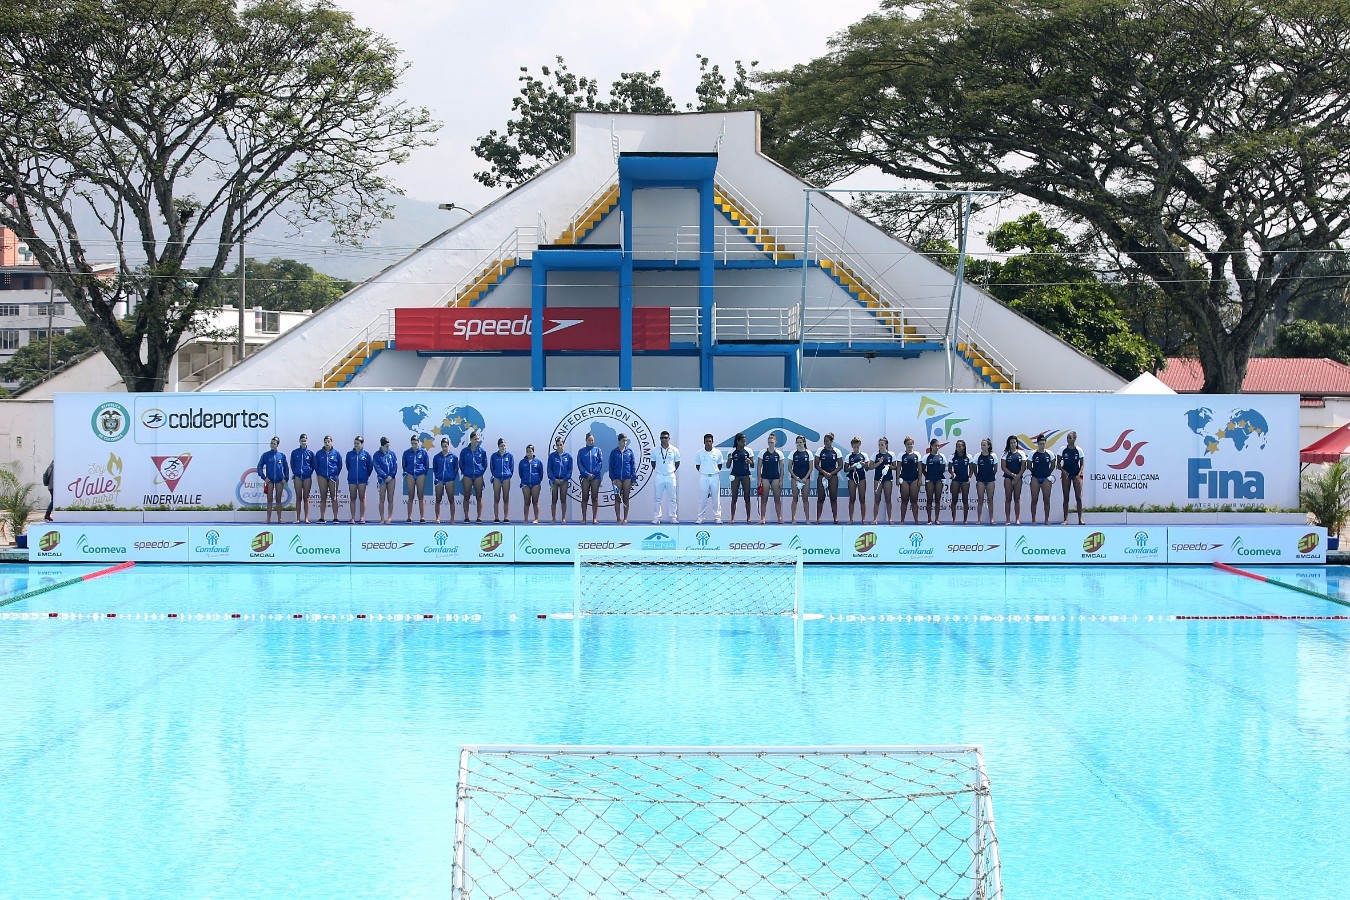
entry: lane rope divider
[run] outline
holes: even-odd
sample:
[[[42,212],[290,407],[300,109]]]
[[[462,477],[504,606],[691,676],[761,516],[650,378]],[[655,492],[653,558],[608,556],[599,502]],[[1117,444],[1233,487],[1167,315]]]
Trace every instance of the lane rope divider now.
[[[1215,561],[1212,565],[1219,570],[1251,579],[1264,583],[1281,587],[1344,606],[1350,608],[1350,602],[1342,598],[1269,577],[1261,574],[1240,569],[1230,565]]]
[[[124,562],[90,573],[57,582],[17,594],[0,600],[0,608],[9,605],[65,587],[81,583],[129,569],[135,565],[134,561],[124,561]]]

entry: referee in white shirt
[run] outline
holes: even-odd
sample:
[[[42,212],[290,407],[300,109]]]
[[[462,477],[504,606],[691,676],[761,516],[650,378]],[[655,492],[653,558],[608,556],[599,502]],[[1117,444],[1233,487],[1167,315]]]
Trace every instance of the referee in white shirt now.
[[[721,471],[724,465],[724,458],[722,452],[713,446],[713,434],[704,434],[704,446],[696,456],[696,469],[700,472],[699,482],[700,504],[696,524],[702,524],[711,504],[716,524],[722,524],[720,499]]]
[[[659,524],[664,516],[667,499],[670,506],[670,520],[672,524],[678,524],[678,495],[677,474],[680,464],[680,454],[678,449],[670,444],[670,433],[663,430],[660,434],[660,444],[649,451],[649,456],[653,466],[654,477],[653,524]]]

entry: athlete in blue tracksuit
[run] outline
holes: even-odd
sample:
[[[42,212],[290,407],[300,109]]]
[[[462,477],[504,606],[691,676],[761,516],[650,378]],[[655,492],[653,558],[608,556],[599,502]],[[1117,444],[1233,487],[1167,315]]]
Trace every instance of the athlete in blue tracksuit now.
[[[282,509],[285,483],[289,478],[289,468],[286,455],[278,449],[280,440],[274,436],[270,442],[270,449],[261,455],[256,472],[263,481],[266,500],[266,522],[271,523],[274,508],[279,524],[282,520]]]
[[[499,438],[497,444],[498,450],[491,455],[490,468],[493,491],[493,502],[494,522],[509,523],[510,482],[515,473],[515,460],[513,454],[509,452],[504,438]],[[498,517],[499,502],[501,511],[500,517]]]
[[[448,500],[451,524],[455,523],[456,517],[454,496],[456,484],[459,478],[459,456],[451,451],[450,442],[447,437],[441,437],[441,451],[431,458],[431,467],[433,476],[435,497],[434,502],[435,524],[441,524],[441,506],[443,497]]]
[[[526,445],[525,455],[519,462],[518,471],[524,502],[523,521],[539,524],[539,495],[544,476],[544,462],[535,455],[533,444]],[[533,519],[529,518],[532,504],[534,512]]]
[[[394,496],[399,468],[397,455],[390,449],[390,441],[388,437],[381,437],[379,450],[372,457],[377,486],[377,503],[381,524],[391,524],[395,508]]]
[[[475,498],[477,505],[477,514],[475,522],[482,523],[482,502],[483,480],[488,464],[486,451],[482,449],[478,432],[471,432],[469,443],[460,453],[460,471],[463,484],[464,522],[468,524],[470,500]]]
[[[425,523],[425,484],[430,465],[430,459],[427,452],[422,446],[419,436],[413,434],[410,438],[409,448],[404,451],[401,459],[407,498],[406,522],[412,523],[412,508],[415,499],[418,506],[420,522]]]
[[[314,456],[314,471],[318,482],[320,505],[320,523],[326,522],[325,509],[326,503],[331,501],[334,523],[338,522],[338,477],[342,469],[342,456],[333,446],[333,438],[326,435],[323,440],[323,448]]]
[[[637,462],[635,454],[628,446],[628,437],[621,433],[618,437],[618,446],[611,452],[609,462],[609,474],[615,489],[615,506],[616,524],[628,524],[631,492],[637,471]]]
[[[347,452],[345,461],[348,477],[350,524],[363,524],[366,507],[366,490],[373,471],[373,461],[371,455],[364,448],[363,438],[359,436],[354,439],[353,449]]]
[[[605,461],[602,450],[596,446],[593,434],[587,433],[585,440],[585,445],[576,456],[581,490],[582,525],[586,523],[586,512],[588,500],[591,506],[591,524],[598,524],[599,489],[604,470]]]
[[[290,465],[296,497],[295,514],[295,522],[308,524],[310,515],[309,511],[311,482],[314,472],[315,453],[307,447],[307,435],[302,433],[299,437],[299,446],[290,453]]]
[[[573,456],[565,451],[564,439],[560,436],[555,439],[554,449],[548,457],[547,470],[551,493],[551,522],[559,523],[558,512],[560,504],[563,524],[567,522],[568,489],[574,466]]]

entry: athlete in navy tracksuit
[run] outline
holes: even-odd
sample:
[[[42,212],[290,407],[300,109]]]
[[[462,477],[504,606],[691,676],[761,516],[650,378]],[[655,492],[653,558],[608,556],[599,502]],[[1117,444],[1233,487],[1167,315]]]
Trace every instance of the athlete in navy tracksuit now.
[[[519,462],[518,469],[524,504],[523,521],[539,524],[539,495],[544,476],[544,463],[535,454],[533,444],[526,445],[525,455]],[[534,515],[532,521],[530,517],[531,504],[533,505]]]
[[[499,438],[497,444],[498,450],[491,455],[490,466],[493,494],[493,502],[494,522],[509,523],[510,482],[515,473],[515,458],[506,448],[505,438]],[[498,514],[499,501],[501,510],[500,518]]]
[[[436,525],[441,523],[441,506],[443,497],[448,500],[451,525],[456,521],[455,499],[454,501],[455,486],[459,479],[459,456],[451,451],[449,438],[441,437],[441,452],[432,457],[432,471],[434,483],[434,516]]]
[[[346,467],[348,475],[350,524],[363,524],[366,507],[366,493],[369,481],[373,471],[373,461],[371,455],[364,448],[363,438],[359,436],[354,439],[353,449],[346,454]]]
[[[325,508],[326,502],[331,501],[334,523],[338,522],[338,477],[342,469],[342,456],[333,446],[333,438],[326,435],[323,440],[323,448],[315,454],[314,469],[318,481],[320,505],[320,523],[326,522]]]
[[[469,523],[469,506],[471,497],[476,500],[477,508],[476,522],[482,523],[482,502],[483,480],[488,465],[486,451],[481,448],[478,432],[472,432],[469,443],[460,453],[460,471],[462,480],[464,509],[464,522]]]
[[[398,470],[398,458],[390,448],[390,441],[388,437],[381,437],[379,450],[372,457],[377,486],[377,504],[381,524],[391,524],[395,509],[394,494],[397,482]]]
[[[599,487],[603,475],[605,462],[602,450],[595,446],[594,434],[588,433],[585,439],[585,445],[577,454],[577,466],[580,480],[581,498],[582,524],[586,523],[586,512],[588,500],[591,506],[591,524],[598,524]]]
[[[422,446],[420,438],[416,435],[411,435],[409,447],[402,453],[402,466],[407,494],[407,506],[406,521],[410,523],[412,519],[412,509],[415,498],[418,505],[420,522],[425,522],[425,481],[430,465],[429,455]]]
[[[266,500],[266,522],[271,523],[274,508],[278,524],[282,521],[284,485],[289,478],[289,468],[285,454],[279,450],[279,438],[273,437],[270,442],[270,449],[261,455],[256,471],[263,482]]]
[[[615,506],[616,524],[628,524],[630,497],[637,470],[636,454],[628,446],[628,437],[622,433],[618,437],[618,446],[611,452],[609,462],[609,474],[615,489]]]
[[[296,523],[304,522],[308,524],[310,520],[310,498],[311,482],[314,472],[315,453],[307,447],[307,434],[300,434],[299,439],[299,446],[290,453],[290,466],[296,498],[295,509]]]
[[[556,438],[553,452],[548,456],[547,473],[551,488],[551,522],[556,523],[561,522],[566,523],[568,510],[568,489],[574,466],[573,456],[566,451],[562,436]],[[557,516],[561,504],[561,521]]]

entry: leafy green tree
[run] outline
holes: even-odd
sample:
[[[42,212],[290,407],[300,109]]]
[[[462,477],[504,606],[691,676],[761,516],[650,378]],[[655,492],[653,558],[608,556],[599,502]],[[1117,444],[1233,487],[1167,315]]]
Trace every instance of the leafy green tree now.
[[[487,170],[475,173],[474,179],[489,187],[515,187],[567,156],[572,148],[571,120],[573,113],[584,111],[655,114],[674,114],[677,104],[660,84],[661,71],[624,73],[611,85],[608,99],[601,100],[599,80],[571,72],[560,55],[553,66],[542,65],[538,76],[521,66],[521,88],[512,102],[512,114],[503,133],[495,129],[478,138],[473,147],[474,154],[490,166]],[[699,56],[701,75],[695,90],[699,104],[688,104],[686,108],[708,111],[731,108],[753,97],[750,71],[738,60],[730,87],[724,73],[705,56]]]
[[[65,334],[55,335],[51,341],[50,368],[47,341],[31,341],[18,349],[6,362],[0,365],[0,381],[16,383],[21,390],[43,381],[50,372],[57,371],[69,362],[83,357],[98,349],[96,340],[89,328],[75,327]]]
[[[265,262],[250,258],[245,260],[245,304],[247,308],[260,307],[269,311],[317,311],[336,301],[355,286],[354,282],[329,276],[318,272],[308,265],[292,259],[274,258]],[[236,305],[238,297],[239,269],[237,265],[214,282],[213,306]],[[188,279],[195,277],[195,273],[188,272]]]
[[[1350,365],[1350,328],[1341,325],[1307,320],[1296,320],[1277,328],[1273,345],[1268,355],[1274,357],[1311,358],[1329,358]]]
[[[1314,252],[1332,247],[1350,231],[1350,72],[1345,49],[1350,42],[1350,4],[1342,0],[961,0],[917,3],[885,0],[881,13],[866,18],[835,40],[827,56],[767,78],[765,151],[800,172],[829,181],[869,167],[899,178],[966,183],[1020,194],[1098,231],[1191,321],[1208,392],[1237,392],[1261,325],[1280,299],[1296,290]]]
[[[6,4],[0,8],[0,190],[0,222],[18,233],[87,326],[131,391],[161,391],[174,352],[208,307],[236,244],[275,213],[295,223],[329,221],[339,240],[355,241],[388,212],[388,164],[403,161],[436,127],[426,110],[391,100],[404,70],[395,47],[325,0],[53,0],[38,4]],[[204,246],[212,262],[186,278],[185,259]],[[123,330],[113,308],[134,294],[131,328]],[[117,278],[98,278],[97,263],[115,259]],[[77,227],[92,218],[100,228]]]

